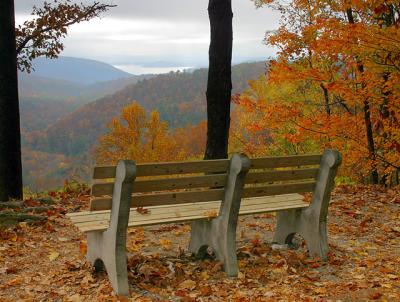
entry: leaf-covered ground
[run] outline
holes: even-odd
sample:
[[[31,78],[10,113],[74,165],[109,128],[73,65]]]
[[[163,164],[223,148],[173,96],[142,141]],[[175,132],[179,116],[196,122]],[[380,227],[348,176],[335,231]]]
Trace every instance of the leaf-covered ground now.
[[[400,189],[385,189],[380,187],[340,186],[335,190],[329,212],[329,260],[326,264],[308,256],[303,242],[297,250],[284,249],[271,243],[275,220],[274,214],[241,217],[237,236],[240,271],[238,278],[227,278],[221,270],[221,264],[211,258],[203,261],[194,259],[187,251],[190,227],[185,224],[157,226],[130,230],[128,242],[128,264],[131,298],[114,297],[105,272],[95,273],[85,259],[85,238],[65,217],[65,212],[85,209],[89,195],[72,191],[51,193],[51,198],[56,203],[44,212],[48,220],[31,223],[21,222],[0,231],[0,301],[199,301],[396,301],[400,301]],[[21,208],[6,210],[18,213],[40,206],[40,202],[29,198]]]

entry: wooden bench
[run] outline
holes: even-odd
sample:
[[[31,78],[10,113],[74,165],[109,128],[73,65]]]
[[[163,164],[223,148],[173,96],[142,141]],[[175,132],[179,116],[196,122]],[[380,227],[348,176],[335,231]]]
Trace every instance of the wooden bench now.
[[[327,210],[337,168],[340,163],[340,156],[338,152],[329,150],[322,155],[309,155],[259,158],[250,160],[244,155],[234,154],[231,159],[168,163],[136,164],[132,161],[120,161],[116,167],[95,167],[93,178],[95,182],[92,187],[92,199],[89,211],[68,214],[72,221],[82,232],[86,232],[88,245],[87,258],[97,269],[105,267],[112,285],[116,294],[127,295],[129,291],[127,275],[126,246],[127,228],[141,226],[188,221],[192,221],[191,237],[189,250],[200,255],[205,254],[207,247],[211,247],[217,259],[222,261],[227,275],[236,276],[238,272],[236,256],[236,228],[239,215],[278,211],[278,219],[274,242],[290,243],[295,233],[301,234],[307,243],[310,253],[326,260],[327,250],[326,220]],[[305,203],[300,192],[314,192],[311,204]],[[108,183],[106,179],[115,179]]]

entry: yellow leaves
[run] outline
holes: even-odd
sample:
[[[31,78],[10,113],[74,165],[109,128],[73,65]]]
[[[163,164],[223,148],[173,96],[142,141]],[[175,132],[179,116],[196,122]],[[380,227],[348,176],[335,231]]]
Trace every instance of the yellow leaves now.
[[[82,302],[84,301],[82,297],[78,294],[75,294],[67,298],[67,301],[70,302]]]
[[[208,219],[212,219],[218,216],[218,211],[214,210],[207,210],[209,211],[205,211],[204,214],[206,216],[207,216]]]
[[[400,233],[400,227],[394,226],[396,227],[392,227],[391,230],[397,233]]]
[[[165,250],[170,250],[172,248],[172,244],[171,240],[165,239],[159,239],[159,243],[161,247]]]
[[[52,261],[56,260],[59,256],[59,253],[55,251],[54,251],[50,252],[50,253],[48,257],[49,260]]]
[[[172,133],[169,131],[167,123],[161,120],[158,112],[153,110],[148,117],[143,107],[136,103],[132,103],[122,109],[121,116],[112,120],[108,128],[108,133],[100,137],[99,141],[99,145],[96,149],[96,157],[99,163],[110,164],[115,163],[122,158],[131,159],[137,162],[163,162],[183,159],[190,155],[200,156],[199,152],[203,150],[203,140],[197,131],[201,131],[205,134],[204,122],[197,126],[191,126],[187,129],[179,129]],[[198,145],[201,144],[200,151]]]
[[[189,279],[184,281],[180,284],[179,283],[178,289],[181,290],[191,290],[195,289],[196,285],[196,282],[192,280]]]
[[[276,32],[267,36],[268,44],[277,46],[280,50],[278,59],[269,62],[268,79],[263,78],[251,82],[249,90],[234,99],[240,107],[239,123],[234,128],[233,135],[234,149],[253,154],[296,154],[308,151],[317,152],[326,148],[337,148],[343,153],[343,163],[340,172],[354,180],[363,180],[375,168],[388,179],[400,164],[400,145],[394,142],[400,141],[400,113],[396,104],[399,98],[400,50],[398,43],[400,35],[397,18],[389,6],[393,5],[398,9],[398,4],[389,4],[383,0],[373,1],[351,1],[351,5],[358,17],[352,22],[342,14],[348,9],[349,2],[316,1],[311,6],[308,1],[290,1],[291,10],[286,9],[280,1],[271,1],[275,8],[281,8],[283,24]],[[365,101],[369,103],[376,156],[371,156],[367,142],[366,125],[364,118]],[[259,135],[264,131],[269,135],[264,138]],[[390,15],[392,20],[386,19]]]

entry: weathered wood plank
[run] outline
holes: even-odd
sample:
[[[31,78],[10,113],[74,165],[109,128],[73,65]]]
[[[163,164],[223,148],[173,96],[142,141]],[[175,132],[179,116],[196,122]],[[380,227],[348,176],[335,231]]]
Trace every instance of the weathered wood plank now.
[[[221,201],[210,201],[212,202],[191,203],[175,205],[146,207],[149,211],[149,214],[143,214],[144,217],[153,217],[159,215],[164,215],[179,213],[184,216],[188,215],[192,212],[205,211],[219,209]],[[288,194],[284,195],[263,197],[259,197],[244,199],[242,200],[241,207],[259,207],[259,206],[283,203],[298,202],[303,202],[303,196],[296,194]],[[95,221],[108,220],[110,216],[110,210],[106,211],[90,211],[68,214],[68,215],[74,223],[79,223],[91,221]],[[143,215],[136,211],[136,208],[131,208],[130,215]]]
[[[219,159],[217,160],[204,160],[200,161],[180,162],[154,163],[137,164],[137,177],[145,176],[168,175],[177,174],[200,173],[214,173],[221,172],[225,173],[229,165],[229,159]],[[94,168],[93,179],[101,179],[114,178],[116,166],[98,166]]]
[[[147,221],[152,220],[169,219],[173,222],[176,218],[198,216],[202,216],[207,217],[211,213],[217,214],[221,203],[215,202],[215,204],[210,205],[206,208],[197,208],[176,210],[175,212],[168,211],[160,212],[156,211],[153,209],[149,209],[149,214],[140,214],[136,212],[132,212],[130,220],[141,221],[145,226]],[[244,204],[241,208],[240,213],[248,212],[261,211],[264,209],[268,209],[272,208],[277,209],[285,209],[289,207],[308,206],[308,204],[300,200],[294,200],[290,201],[284,201],[272,203],[258,204],[254,204],[250,205]],[[110,217],[94,217],[90,216],[88,217],[83,217],[77,218],[72,220],[74,224],[78,226],[95,224],[102,222],[109,222]]]
[[[286,167],[301,166],[312,165],[316,165],[320,164],[320,161],[323,155],[317,154],[313,154],[309,155],[304,155],[282,156],[271,157],[257,158],[251,158],[251,169],[258,169],[273,168]]]
[[[300,179],[315,178],[318,172],[318,168],[310,168],[308,169],[304,169],[282,170],[275,171],[259,172],[250,172],[246,175],[245,182],[247,184],[253,184],[269,182],[277,181],[300,180]]]
[[[190,189],[204,187],[220,187],[225,185],[226,179],[226,174],[215,174],[213,175],[206,175],[187,177],[171,178],[163,179],[141,180],[136,180],[134,183],[134,187],[133,189],[134,193],[141,193],[163,191],[167,190],[186,189]],[[92,196],[98,197],[107,195],[112,197],[113,189],[113,183],[97,183],[92,185]]]
[[[176,204],[199,202],[211,201],[216,200],[221,200],[224,193],[224,189],[211,189],[209,190],[199,191],[179,192],[157,193],[153,194],[141,195],[136,195],[132,197],[132,202],[131,207],[141,207],[161,205]],[[91,211],[103,210],[107,210],[111,209],[112,199],[110,198],[96,198],[91,201],[90,208]]]
[[[143,180],[136,180],[134,186],[134,192],[137,193],[181,189],[186,188],[213,187],[225,186],[226,176],[225,174],[216,174],[214,175],[206,175],[165,179]],[[318,168],[310,168],[306,169],[283,170],[262,172],[251,172],[246,176],[245,181],[246,184],[254,184],[268,182],[278,181],[297,180],[309,178],[315,178],[318,172]],[[94,197],[107,196],[105,195],[112,196],[113,190],[113,183],[97,183],[92,185],[92,194]]]
[[[187,211],[185,215],[181,213],[163,212],[156,215],[152,214],[146,215],[142,215],[138,214],[130,216],[129,226],[135,226],[150,225],[186,221],[209,218],[206,210],[205,212],[203,207],[199,207],[196,211],[191,204],[191,210]],[[248,204],[248,202],[253,202],[255,199],[242,200],[244,201],[240,210],[240,215],[254,214],[259,213],[274,211],[297,208],[303,208],[309,205],[298,199],[296,200],[285,200],[273,203],[269,202],[262,202],[254,204]],[[107,229],[109,223],[107,219],[100,221],[93,221],[77,223],[76,224],[82,231],[97,230],[103,230]],[[219,209],[220,202],[216,201],[217,202],[212,202],[205,208],[212,209]],[[149,210],[155,211],[154,208]]]
[[[310,192],[314,189],[316,182],[314,181],[307,181],[309,182],[294,183],[282,184],[270,185],[259,187],[245,187],[243,193],[243,198],[262,196],[276,195],[280,194],[297,193]]]
[[[221,200],[225,189],[211,189],[209,190],[199,191],[179,192],[157,193],[154,194],[138,195],[133,196],[131,207],[142,207],[159,205],[178,204],[196,202],[203,202],[208,201]],[[290,183],[284,184],[268,185],[260,187],[245,187],[243,193],[243,198],[284,194],[309,192],[313,191],[316,181],[306,181],[308,182]],[[90,211],[107,210],[111,209],[112,198],[96,198],[91,201],[90,207]]]

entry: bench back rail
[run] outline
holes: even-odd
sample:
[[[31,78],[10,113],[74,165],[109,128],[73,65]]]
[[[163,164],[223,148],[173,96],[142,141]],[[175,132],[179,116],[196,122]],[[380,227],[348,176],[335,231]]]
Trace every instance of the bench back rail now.
[[[137,164],[137,178],[134,186],[131,207],[141,207],[185,203],[205,202],[209,201],[222,200],[227,179],[227,171],[230,160],[222,159],[214,160],[186,162],[142,164]],[[242,198],[294,193],[311,192],[315,186],[315,181],[322,155],[299,155],[295,156],[267,157],[251,160],[251,170],[245,178],[245,187]],[[92,211],[111,209],[114,183],[103,180],[115,178],[115,166],[107,167],[95,167],[93,179],[97,182],[92,185],[92,194],[93,198],[90,209]]]

